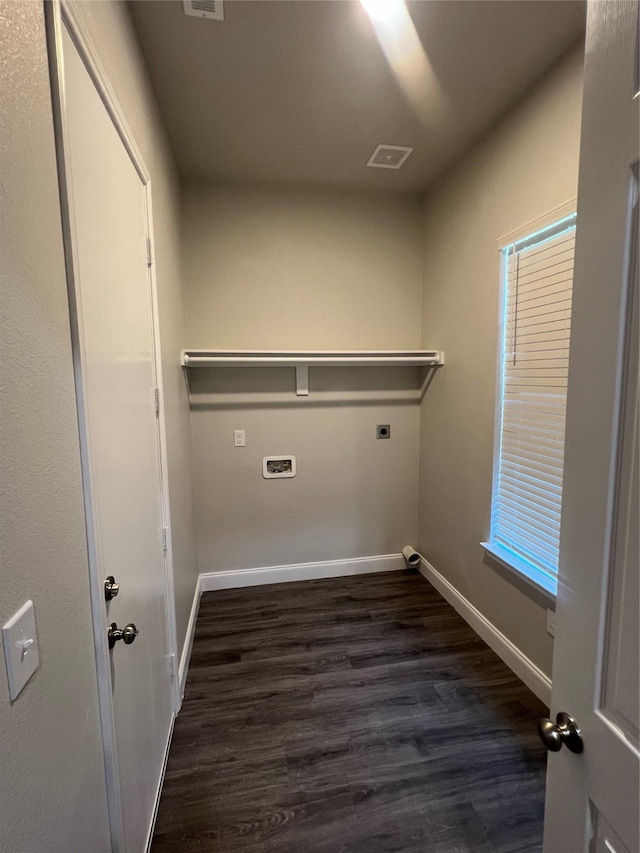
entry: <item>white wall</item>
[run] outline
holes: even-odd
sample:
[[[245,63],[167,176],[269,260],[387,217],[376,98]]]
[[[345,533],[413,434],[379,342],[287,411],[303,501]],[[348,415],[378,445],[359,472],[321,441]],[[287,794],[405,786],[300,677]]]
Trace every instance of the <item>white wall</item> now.
[[[485,559],[479,543],[489,536],[492,479],[499,300],[499,238],[576,197],[582,90],[582,49],[577,49],[552,71],[498,127],[429,193],[425,208],[425,260],[423,314],[423,344],[446,350],[447,365],[436,377],[422,405],[420,472],[420,531],[418,543],[424,556],[476,607],[547,674],[551,673],[552,639],[546,632],[546,600],[510,573]]]
[[[191,456],[188,396],[179,360],[185,339],[184,298],[180,276],[179,203],[177,176],[126,6],[123,2],[82,0],[75,4],[97,51],[151,175],[155,240],[154,247],[158,293],[168,457],[168,466],[176,606],[176,616],[179,658],[186,631],[198,572],[192,511]]]
[[[14,703],[10,704],[3,664],[0,676],[0,849],[5,853],[89,851],[99,853],[110,851],[91,618],[80,463],[65,274],[42,3],[0,3],[0,169],[1,263],[0,407],[0,623],[4,623],[29,597],[35,604],[41,667]]]
[[[196,514],[201,572],[395,553],[417,535],[418,406],[416,370],[311,369],[309,398],[296,398],[293,369],[190,370]],[[187,302],[189,347],[270,348],[398,348],[419,346],[422,269],[421,207],[416,200],[353,194],[186,186],[183,196],[183,257]],[[262,456],[289,453],[297,455],[298,473],[295,479],[279,481],[262,479]],[[391,423],[391,440],[375,440],[375,427],[381,423]],[[233,429],[246,429],[246,448],[233,448]]]

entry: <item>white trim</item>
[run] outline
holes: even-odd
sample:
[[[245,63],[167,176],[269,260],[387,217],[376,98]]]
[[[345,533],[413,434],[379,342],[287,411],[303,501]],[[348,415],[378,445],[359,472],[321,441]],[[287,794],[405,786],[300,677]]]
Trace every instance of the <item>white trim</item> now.
[[[57,0],[55,5],[59,11],[62,20],[73,40],[78,50],[119,136],[143,184],[150,184],[150,175],[145,164],[144,159],[132,133],[98,53],[94,46],[83,20],[81,8],[75,0]]]
[[[504,567],[515,574],[524,582],[548,598],[552,602],[556,602],[557,592],[557,577],[553,578],[524,559],[511,552],[497,543],[481,542],[480,544],[490,557]]]
[[[203,573],[198,580],[201,592],[261,585],[374,573],[402,570],[406,568],[403,555],[396,554],[371,556],[344,560],[334,560],[255,568]]]
[[[202,575],[200,575],[197,580],[188,624],[178,670],[178,691],[181,704],[184,693],[189,664],[192,650],[202,589]]]
[[[158,403],[157,416],[163,523],[167,536],[164,559],[166,596],[165,607],[167,622],[169,653],[175,655],[177,651],[177,632],[175,608],[175,588],[172,527],[170,503],[169,468],[169,457],[166,422],[164,379],[161,343],[160,316],[155,257],[149,269],[152,305],[154,346],[155,380],[158,391]],[[148,233],[153,243],[155,238],[154,232],[152,187],[150,180],[146,186],[147,220]],[[178,711],[182,699],[175,686],[173,695],[174,713]],[[155,255],[155,243],[153,245]]]
[[[531,689],[546,706],[550,707],[551,695],[551,679],[542,671],[442,575],[421,555],[420,572],[471,627],[521,680]]]
[[[162,768],[159,779],[156,794],[154,800],[154,807],[149,829],[147,835],[147,840],[145,846],[145,853],[150,853],[160,801],[162,793],[164,781],[172,739],[176,716],[176,714],[173,714],[165,749]]]
[[[535,232],[544,228],[565,217],[576,213],[577,202],[577,198],[574,197],[565,203],[555,208],[501,237],[496,241],[500,250]]]

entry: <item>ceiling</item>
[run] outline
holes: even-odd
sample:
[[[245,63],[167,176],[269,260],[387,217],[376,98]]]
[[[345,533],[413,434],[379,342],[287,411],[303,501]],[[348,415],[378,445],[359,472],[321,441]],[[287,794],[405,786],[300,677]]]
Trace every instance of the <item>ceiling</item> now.
[[[129,5],[181,177],[216,182],[343,188],[412,193],[423,192],[434,178],[493,125],[561,55],[581,38],[584,31],[585,5],[575,0],[421,0],[406,3],[414,29],[400,45],[397,73],[393,72],[370,20],[358,0],[225,0],[223,22],[186,16],[180,0],[132,0]],[[415,150],[400,170],[366,168],[367,161],[378,143],[412,146]]]

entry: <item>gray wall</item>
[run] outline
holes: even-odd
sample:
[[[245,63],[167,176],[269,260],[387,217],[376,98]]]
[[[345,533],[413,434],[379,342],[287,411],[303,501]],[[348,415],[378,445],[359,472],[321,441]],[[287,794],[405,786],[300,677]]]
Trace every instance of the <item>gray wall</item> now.
[[[423,343],[446,351],[447,365],[436,377],[422,406],[420,463],[419,546],[426,558],[487,618],[546,673],[551,673],[552,639],[546,632],[546,601],[505,569],[487,561],[479,544],[489,537],[496,391],[496,359],[498,344],[499,280],[498,239],[576,197],[577,185],[582,86],[582,50],[576,50],[538,85],[507,119],[431,191],[426,202]]]
[[[293,369],[191,369],[194,488],[201,572],[395,553],[417,535],[418,407],[416,391],[420,381],[415,370],[311,369],[311,397],[295,398]],[[421,207],[416,200],[348,194],[186,186],[183,196],[183,252],[190,348],[398,348],[419,346],[422,269]],[[266,481],[261,477],[262,456],[289,453],[297,455],[298,475],[292,480]],[[387,441],[375,440],[375,426],[390,422],[393,436]],[[246,429],[246,448],[233,448],[233,429]]]
[[[183,217],[182,224],[189,347],[346,349],[419,347],[422,262],[419,201],[400,197],[347,193],[227,188],[189,184],[183,189]]]
[[[29,597],[35,601],[41,662],[39,670],[13,705],[9,704],[5,677],[0,678],[1,850],[13,853],[35,850],[100,852],[109,849],[103,766],[90,609],[83,506],[67,300],[43,14],[41,3],[0,3],[2,47],[0,73],[2,200],[2,332],[0,351],[2,404],[0,476],[2,623]],[[192,518],[189,399],[178,360],[184,341],[184,307],[178,258],[177,183],[125,5],[117,2],[76,3],[152,175],[157,273],[167,429],[178,640],[182,646],[195,587],[197,566]]]
[[[0,849],[8,853],[89,851],[99,853],[109,850],[102,752],[89,596],[84,517],[64,262],[42,3],[0,3],[0,167],[2,174],[0,205],[1,262],[0,411],[0,622],[4,623],[29,597],[35,602],[41,666],[16,701],[10,705],[4,669],[0,677]]]
[[[184,299],[180,277],[179,247],[179,200],[176,174],[136,39],[125,4],[120,2],[82,0],[76,4],[139,147],[151,176],[155,245],[155,258],[158,293],[168,457],[168,467],[172,529],[176,616],[179,658],[185,636],[198,573],[192,512],[191,457],[188,396],[179,360],[185,339]]]

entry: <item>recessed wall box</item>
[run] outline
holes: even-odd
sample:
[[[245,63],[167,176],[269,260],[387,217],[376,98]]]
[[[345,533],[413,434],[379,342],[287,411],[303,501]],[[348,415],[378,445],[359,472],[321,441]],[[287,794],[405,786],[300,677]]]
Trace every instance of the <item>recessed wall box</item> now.
[[[269,456],[263,458],[263,476],[266,479],[279,478],[291,478],[296,476],[296,457],[289,455],[282,456]]]

